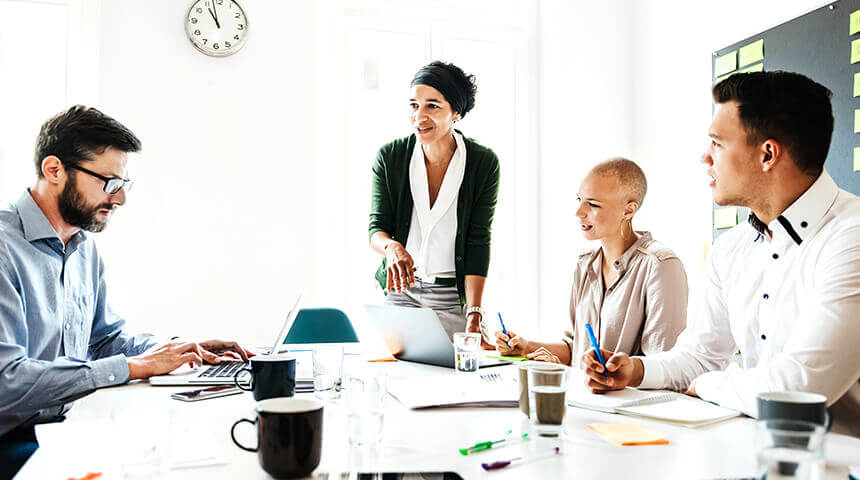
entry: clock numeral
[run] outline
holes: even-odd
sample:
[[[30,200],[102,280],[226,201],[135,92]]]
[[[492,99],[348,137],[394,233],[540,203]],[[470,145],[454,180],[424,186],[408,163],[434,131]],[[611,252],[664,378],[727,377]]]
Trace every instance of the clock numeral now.
[[[196,12],[198,13],[202,13],[203,12],[202,8],[198,8],[200,7],[196,8]]]
[[[202,38],[202,41],[204,45],[208,42],[208,39],[204,38]]]
[[[218,43],[217,42],[213,44],[213,48],[216,50],[218,50],[220,48]]]
[[[216,0],[216,4],[219,5],[223,5],[223,0]]]
[[[228,41],[225,41],[224,44],[225,48],[231,48],[232,44]]]
[[[234,18],[239,19],[241,18],[241,14],[240,13],[236,13],[234,16]]]
[[[244,30],[244,25],[242,24],[238,24],[237,27],[238,30]]]
[[[211,6],[210,5],[210,2],[209,1],[205,1],[205,4],[203,4],[207,7]]]
[[[240,41],[240,38],[238,34],[236,36],[235,34],[233,38],[238,41],[239,39]]]
[[[195,17],[196,18],[191,18],[191,20],[190,20],[192,24],[196,24],[198,23],[198,19]]]
[[[201,33],[199,29],[195,29],[197,30],[194,30],[194,35],[200,35]]]

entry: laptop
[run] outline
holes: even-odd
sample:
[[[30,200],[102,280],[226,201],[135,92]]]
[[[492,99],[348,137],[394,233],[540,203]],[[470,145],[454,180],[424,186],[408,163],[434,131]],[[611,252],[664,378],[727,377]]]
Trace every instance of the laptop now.
[[[373,322],[382,334],[386,345],[396,359],[450,368],[454,368],[454,347],[438,317],[432,309],[389,306],[383,305],[365,305],[365,308]],[[481,356],[479,368],[511,364],[505,360],[486,358]]]
[[[224,361],[216,365],[205,365],[195,368],[184,366],[164,375],[154,376],[149,379],[150,384],[156,386],[218,385],[233,384],[234,374],[248,364],[244,361]],[[298,295],[293,307],[289,312],[277,335],[271,349],[259,356],[274,355],[278,353],[298,314],[301,295]],[[297,389],[313,382],[311,360],[308,355],[296,355],[297,362],[296,369],[296,379]],[[239,375],[238,382],[244,385],[248,385],[250,381],[250,372],[244,371]]]

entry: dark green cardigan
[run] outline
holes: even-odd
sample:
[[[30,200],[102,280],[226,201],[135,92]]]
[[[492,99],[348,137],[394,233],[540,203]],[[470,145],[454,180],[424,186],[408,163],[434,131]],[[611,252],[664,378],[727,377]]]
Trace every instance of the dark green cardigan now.
[[[457,230],[455,242],[455,255],[456,277],[461,303],[465,304],[465,275],[487,276],[490,257],[491,227],[498,194],[500,171],[498,158],[493,151],[464,136],[463,140],[466,147],[466,162],[463,180],[459,192],[457,204]],[[405,245],[409,233],[413,207],[409,175],[409,168],[416,139],[415,134],[392,141],[380,148],[373,166],[372,196],[369,226],[369,237],[380,231],[387,233],[394,239]],[[374,276],[385,291],[387,276],[386,262],[385,258]]]

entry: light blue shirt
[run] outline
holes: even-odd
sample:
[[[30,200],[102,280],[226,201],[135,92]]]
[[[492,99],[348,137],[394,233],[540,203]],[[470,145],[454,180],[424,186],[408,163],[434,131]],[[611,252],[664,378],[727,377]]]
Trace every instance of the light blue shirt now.
[[[129,380],[129,372],[126,357],[138,355],[156,343],[151,335],[131,336],[123,331],[124,321],[107,306],[104,267],[93,240],[83,230],[74,235],[65,245],[27,190],[16,203],[0,211],[0,436],[19,426],[54,420],[68,410],[71,402],[103,387],[122,384]]]

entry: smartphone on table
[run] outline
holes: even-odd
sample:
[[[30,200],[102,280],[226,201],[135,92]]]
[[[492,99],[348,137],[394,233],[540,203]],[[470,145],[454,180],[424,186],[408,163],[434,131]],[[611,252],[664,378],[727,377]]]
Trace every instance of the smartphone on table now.
[[[242,393],[242,390],[233,385],[219,385],[183,392],[171,393],[171,398],[178,400],[191,402],[238,394]]]

